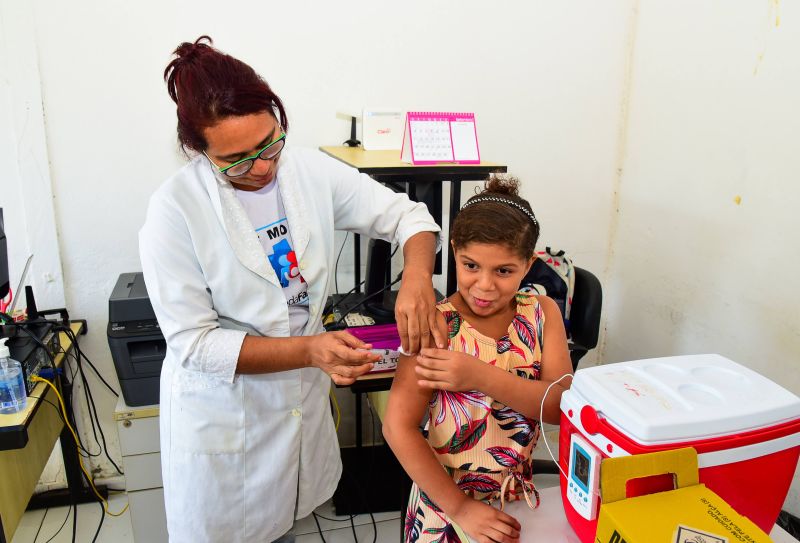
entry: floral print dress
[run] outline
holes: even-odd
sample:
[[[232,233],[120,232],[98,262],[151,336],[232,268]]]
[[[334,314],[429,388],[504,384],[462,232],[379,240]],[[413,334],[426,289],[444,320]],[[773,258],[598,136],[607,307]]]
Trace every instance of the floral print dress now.
[[[435,391],[430,401],[429,418],[426,428],[427,439],[437,458],[460,488],[471,497],[491,503],[526,499],[531,507],[538,506],[539,498],[532,481],[532,452],[540,432],[538,421],[528,418],[479,391],[464,392]],[[487,363],[526,379],[539,380],[544,314],[538,300],[531,294],[520,291],[516,294],[517,310],[506,335],[498,340],[482,335],[465,320],[447,299],[439,303],[437,309],[443,313],[448,324],[450,350],[467,353]],[[405,517],[404,531],[406,543],[461,542],[450,520],[438,506],[414,483]]]

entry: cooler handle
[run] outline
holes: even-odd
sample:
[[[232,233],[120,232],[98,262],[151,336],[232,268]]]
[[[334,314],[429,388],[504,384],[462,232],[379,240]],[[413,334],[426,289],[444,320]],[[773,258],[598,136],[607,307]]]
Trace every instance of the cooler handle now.
[[[603,459],[600,468],[600,490],[603,503],[610,503],[627,498],[627,491],[626,486],[629,480],[672,473],[675,481],[675,488],[682,488],[699,484],[697,453],[694,448],[684,448],[637,455]]]

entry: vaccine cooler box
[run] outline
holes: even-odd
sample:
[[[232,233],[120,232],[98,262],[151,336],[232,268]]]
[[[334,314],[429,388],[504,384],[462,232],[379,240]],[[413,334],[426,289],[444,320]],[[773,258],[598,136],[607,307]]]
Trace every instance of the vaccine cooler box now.
[[[699,481],[721,497],[738,512],[769,533],[774,525],[788,492],[800,454],[800,398],[759,374],[719,355],[710,354],[660,358],[611,364],[583,369],[575,373],[571,388],[562,395],[559,446],[559,463],[564,472],[561,476],[561,493],[567,519],[583,543],[594,543],[601,498],[599,490],[600,465],[603,458],[639,454],[692,446],[698,453]],[[640,488],[628,485],[628,497],[658,490],[665,482],[640,480]]]

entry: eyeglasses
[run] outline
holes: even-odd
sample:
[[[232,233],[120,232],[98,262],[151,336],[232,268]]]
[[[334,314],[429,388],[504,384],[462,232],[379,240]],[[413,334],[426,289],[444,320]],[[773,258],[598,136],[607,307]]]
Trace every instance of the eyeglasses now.
[[[237,161],[230,165],[225,167],[218,167],[205,152],[206,156],[219,170],[219,172],[224,174],[229,177],[238,177],[244,175],[250,171],[254,164],[256,159],[267,160],[271,160],[277,157],[285,146],[286,134],[282,133],[277,139],[268,144],[255,154]]]

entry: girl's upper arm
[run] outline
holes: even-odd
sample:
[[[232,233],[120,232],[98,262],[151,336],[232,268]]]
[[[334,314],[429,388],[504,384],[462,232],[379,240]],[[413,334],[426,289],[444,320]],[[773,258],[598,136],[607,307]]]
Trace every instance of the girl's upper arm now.
[[[420,387],[417,382],[418,378],[415,371],[416,361],[415,355],[410,357],[401,355],[392,385],[387,408],[386,423],[404,426],[418,426],[425,413],[432,394],[432,389]]]
[[[573,373],[572,365],[569,353],[563,319],[560,309],[552,299],[543,295],[536,296],[542,308],[545,320],[542,343],[543,347],[541,366],[541,380],[546,381],[554,381],[564,375]],[[561,382],[566,388],[570,384],[569,379]]]

